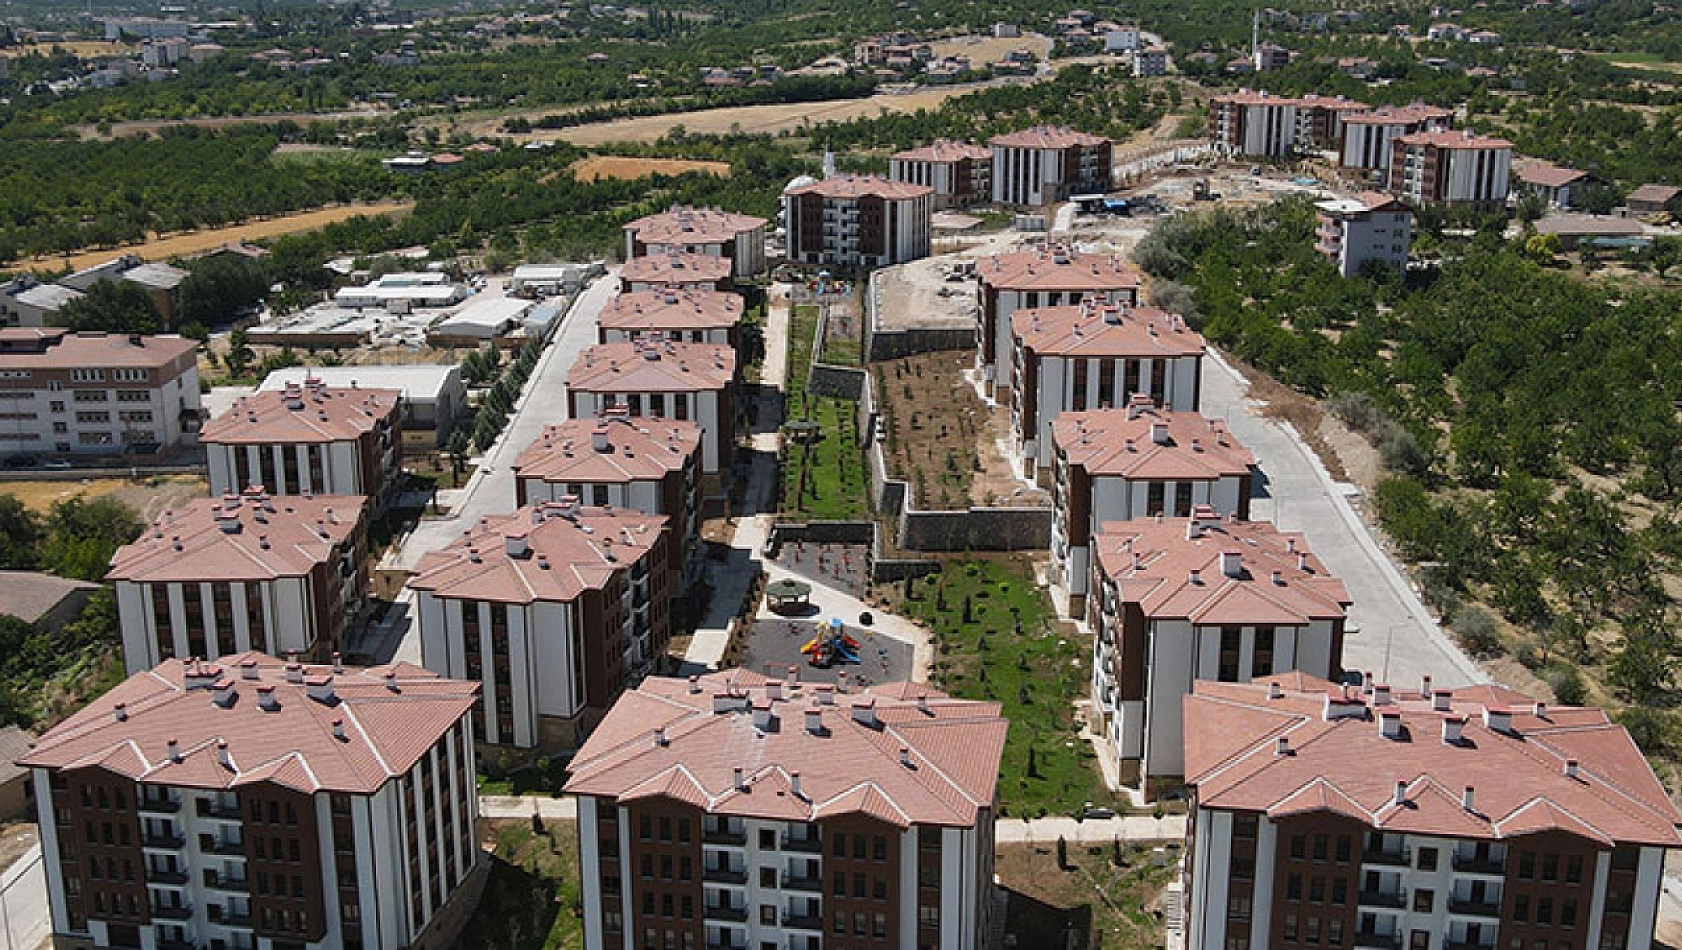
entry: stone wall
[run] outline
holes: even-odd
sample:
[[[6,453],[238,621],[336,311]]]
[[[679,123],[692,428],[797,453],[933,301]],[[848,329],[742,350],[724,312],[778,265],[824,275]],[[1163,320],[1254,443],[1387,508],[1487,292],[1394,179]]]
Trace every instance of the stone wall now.
[[[873,327],[867,327],[865,343],[866,360],[877,361],[899,358],[928,352],[950,350],[974,350],[975,344],[975,328],[915,328],[891,331],[878,331]]]
[[[865,371],[859,368],[838,366],[813,362],[809,368],[806,391],[814,395],[856,401],[860,399],[864,385]]]
[[[1015,508],[971,508],[964,510],[919,511],[908,508],[899,515],[897,545],[906,550],[929,551],[1004,551],[1046,549],[1050,546],[1053,512],[1049,507]]]

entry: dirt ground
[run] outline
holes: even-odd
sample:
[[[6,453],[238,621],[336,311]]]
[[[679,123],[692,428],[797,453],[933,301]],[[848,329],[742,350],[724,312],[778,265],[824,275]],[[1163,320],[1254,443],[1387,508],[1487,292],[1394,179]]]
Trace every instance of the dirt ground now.
[[[935,57],[954,56],[967,56],[976,68],[1000,60],[1007,53],[1018,48],[1026,48],[1042,61],[1046,58],[1051,48],[1050,38],[1037,34],[1030,34],[1015,38],[999,38],[976,36],[956,37],[931,43]]]
[[[1050,504],[1047,492],[1021,482],[1011,461],[1004,455],[999,443],[1009,441],[1010,424],[1008,407],[986,405],[963,374],[973,364],[973,354],[968,350],[926,353],[902,359],[870,364],[881,373],[882,395],[889,418],[890,467],[899,477],[914,472],[923,474],[923,481],[911,484],[921,508],[949,508],[976,505],[1016,507]]]
[[[65,255],[42,256],[18,262],[17,267],[61,268],[67,265],[77,270],[104,262],[122,254],[132,253],[148,260],[159,260],[205,252],[233,242],[259,240],[312,230],[357,216],[405,213],[413,207],[413,202],[383,202],[380,203],[344,205],[251,221],[240,224],[165,235],[156,235],[145,243]]]
[[[577,180],[589,182],[605,179],[636,180],[658,174],[673,176],[694,171],[708,172],[719,177],[730,177],[731,167],[728,163],[712,161],[599,155],[582,158],[569,167]]]
[[[1172,853],[1122,846],[1122,864],[1116,867],[1111,846],[1067,846],[1068,865],[1060,866],[1055,843],[1025,845],[1006,845],[996,848],[996,874],[1011,898],[1005,925],[1019,947],[1093,946],[1114,950],[1131,950],[1160,946],[1163,930],[1161,911],[1165,887],[1177,874]]]
[[[0,870],[7,869],[28,851],[38,840],[37,826],[32,822],[16,821],[0,824]]]
[[[80,58],[93,58],[125,55],[135,51],[136,47],[113,41],[94,41],[74,40],[45,43],[40,42],[21,45],[13,51],[18,55],[26,55],[30,53],[49,55],[54,47],[61,48]]]
[[[54,481],[44,480],[9,482],[0,483],[0,494],[13,494],[34,511],[45,512],[56,502],[80,496],[90,500],[110,496],[134,509],[145,521],[150,521],[163,511],[193,498],[204,496],[208,489],[205,481],[195,476],[169,476],[136,482],[122,478],[108,478]]]

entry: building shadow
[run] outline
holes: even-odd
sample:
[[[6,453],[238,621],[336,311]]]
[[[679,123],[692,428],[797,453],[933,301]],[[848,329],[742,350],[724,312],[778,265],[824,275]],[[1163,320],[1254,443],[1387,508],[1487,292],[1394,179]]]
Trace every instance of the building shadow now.
[[[1093,950],[1092,942],[1093,909],[1088,903],[1068,908],[1058,907],[1008,887],[1001,887],[1008,898],[1002,945],[1007,950]]]

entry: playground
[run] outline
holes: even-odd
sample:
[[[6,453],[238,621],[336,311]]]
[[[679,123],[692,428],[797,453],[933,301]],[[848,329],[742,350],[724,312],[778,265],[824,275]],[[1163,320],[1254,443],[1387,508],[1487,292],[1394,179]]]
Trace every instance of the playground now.
[[[772,676],[786,677],[790,667],[796,667],[801,680],[835,684],[844,673],[849,683],[879,683],[910,679],[913,665],[913,645],[879,633],[858,623],[858,617],[835,618],[817,615],[805,619],[761,618],[754,623],[741,666]]]

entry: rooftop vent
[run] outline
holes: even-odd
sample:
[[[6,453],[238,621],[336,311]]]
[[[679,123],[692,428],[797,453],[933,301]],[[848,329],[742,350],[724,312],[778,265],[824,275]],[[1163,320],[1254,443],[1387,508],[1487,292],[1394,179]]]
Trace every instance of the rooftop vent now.
[[[285,677],[288,682],[294,684],[302,684],[304,680],[303,666],[299,663],[294,661],[286,664],[285,669]]]
[[[333,737],[340,742],[348,742],[348,736],[342,718],[335,718],[332,722]]]
[[[257,687],[259,707],[265,711],[274,712],[281,708],[275,693],[275,687],[271,684],[264,684]]]
[[[875,701],[873,697],[865,697],[855,701],[852,705],[851,712],[853,720],[863,725],[874,728],[880,724],[878,719],[875,707]]]
[[[1566,778],[1575,780],[1579,778],[1579,762],[1575,759],[1568,759],[1564,761],[1563,769],[1563,773]]]
[[[259,671],[257,661],[252,659],[242,660],[240,664],[241,675],[243,679],[250,680],[255,680],[259,678]]]
[[[1506,706],[1485,706],[1483,713],[1483,723],[1486,728],[1495,732],[1508,733],[1512,732],[1511,712]]]
[[[1379,720],[1380,734],[1384,737],[1390,739],[1398,739],[1401,734],[1401,716],[1399,710],[1388,709],[1379,713]]]
[[[1451,715],[1443,718],[1442,723],[1442,738],[1444,743],[1450,745],[1460,745],[1463,741],[1463,729],[1465,721],[1465,717],[1457,715]]]
[[[1244,573],[1242,553],[1236,550],[1228,550],[1221,553],[1221,569],[1223,574],[1230,578],[1240,578]]]
[[[822,719],[822,711],[819,705],[814,704],[807,709],[805,715],[805,727],[808,734],[815,735],[822,735],[825,731]]]
[[[326,704],[333,704],[337,699],[334,687],[334,678],[330,675],[310,676],[307,681],[307,695],[312,700]]]
[[[1445,689],[1432,690],[1432,710],[1439,712],[1447,712],[1452,710],[1453,691]]]
[[[217,681],[214,686],[214,702],[218,705],[225,708],[233,704],[236,692],[235,683],[232,679],[224,678]]]
[[[1151,426],[1151,439],[1153,443],[1160,445],[1166,445],[1170,443],[1169,428],[1167,422],[1153,422]]]

